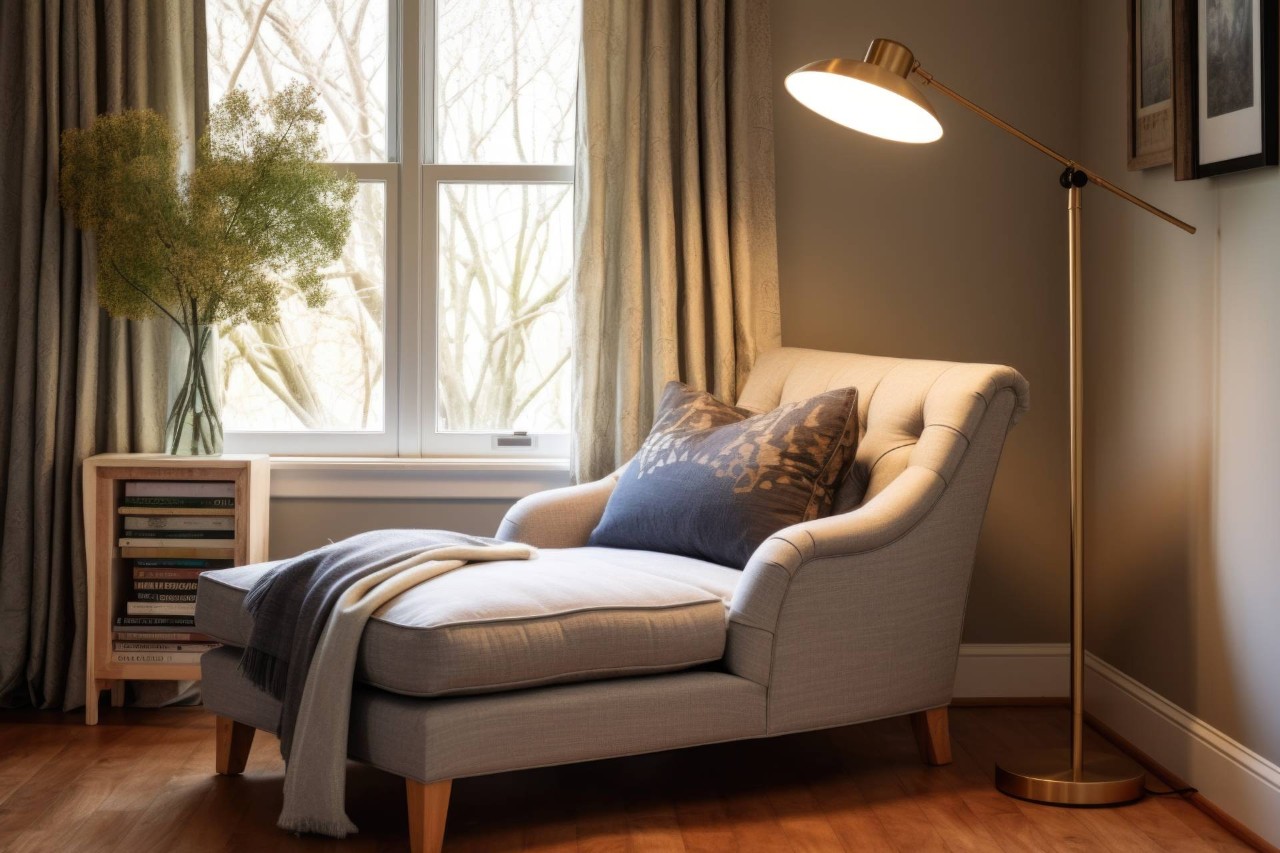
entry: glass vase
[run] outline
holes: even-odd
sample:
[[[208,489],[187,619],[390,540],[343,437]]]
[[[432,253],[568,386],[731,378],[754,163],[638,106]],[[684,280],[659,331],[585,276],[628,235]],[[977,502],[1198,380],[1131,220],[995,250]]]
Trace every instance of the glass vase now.
[[[165,432],[165,451],[171,455],[194,456],[220,455],[223,449],[223,431],[216,331],[211,325],[176,326],[171,337],[171,357],[169,373],[168,413]]]

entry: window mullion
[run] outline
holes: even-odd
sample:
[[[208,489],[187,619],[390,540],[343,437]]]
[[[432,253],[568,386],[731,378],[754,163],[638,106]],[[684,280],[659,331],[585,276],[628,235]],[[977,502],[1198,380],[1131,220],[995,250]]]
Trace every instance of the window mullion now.
[[[429,380],[429,359],[424,356],[422,310],[427,284],[422,273],[422,254],[419,237],[422,232],[422,203],[419,165],[423,148],[423,93],[427,86],[426,47],[434,16],[433,10],[423,13],[430,0],[399,0],[400,32],[401,36],[398,97],[394,105],[400,134],[398,142],[399,161],[397,165],[400,212],[396,241],[399,258],[399,282],[396,320],[399,333],[399,349],[388,356],[396,359],[399,367],[399,382],[394,392],[399,402],[396,429],[399,456],[417,456],[423,454],[421,426],[423,417],[422,392]]]

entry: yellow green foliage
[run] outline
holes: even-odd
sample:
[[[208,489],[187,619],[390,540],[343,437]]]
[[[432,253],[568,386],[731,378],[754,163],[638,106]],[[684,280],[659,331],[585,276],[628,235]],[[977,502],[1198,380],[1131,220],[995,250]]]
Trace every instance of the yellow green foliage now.
[[[216,323],[269,322],[276,320],[282,282],[291,282],[312,307],[323,304],[328,294],[320,271],[339,257],[350,229],[356,180],[325,165],[319,133],[323,119],[312,88],[295,83],[266,100],[254,101],[244,90],[233,90],[212,110],[193,172],[179,178],[177,140],[164,118],[149,109],[99,116],[89,128],[68,130],[62,136],[61,198],[79,228],[97,234],[97,278],[101,304],[114,316],[141,320],[162,313],[183,327]]]

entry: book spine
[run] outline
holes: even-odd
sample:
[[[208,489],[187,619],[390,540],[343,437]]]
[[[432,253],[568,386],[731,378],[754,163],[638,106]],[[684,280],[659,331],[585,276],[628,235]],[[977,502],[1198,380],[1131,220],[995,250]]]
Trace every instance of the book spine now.
[[[118,664],[198,664],[202,653],[190,652],[132,652],[112,651],[111,656],[112,662]]]
[[[155,615],[134,614],[116,617],[115,626],[126,628],[138,627],[159,628],[174,628],[180,630],[186,630],[194,627],[194,614],[188,615]]]
[[[194,617],[195,609],[195,602],[190,602],[128,601],[126,605],[126,613],[130,616],[189,616]]]
[[[201,569],[228,568],[232,567],[232,561],[223,559],[197,559],[163,558],[158,559],[140,558],[133,561],[135,569],[140,568],[179,569]]]
[[[233,530],[200,530],[182,529],[180,530],[130,530],[124,531],[128,538],[155,540],[197,539],[230,540],[236,538]]]
[[[195,595],[199,583],[193,581],[155,580],[134,580],[133,587],[135,591],[159,591],[180,592]]]
[[[136,516],[124,516],[123,527],[127,530],[225,530],[229,531],[234,529],[234,518],[227,516]]]
[[[142,548],[191,548],[195,549],[206,548],[225,548],[232,547],[234,541],[228,538],[208,539],[166,537],[168,538],[154,538],[130,536],[120,538],[117,544],[121,547]]]
[[[193,497],[216,498],[235,498],[235,484],[230,481],[209,481],[167,480],[155,481],[138,480],[125,482],[125,497]]]
[[[214,543],[208,543],[202,548],[195,548],[180,546],[176,546],[171,543],[156,543],[152,542],[150,547],[137,547],[121,546],[121,556],[125,558],[179,557],[199,557],[209,554],[218,554],[219,558],[229,560],[234,554],[233,546],[221,547]]]
[[[135,641],[116,641],[113,645],[113,651],[134,652],[184,652],[203,653],[219,646],[217,644],[205,643],[140,642]]]
[[[233,508],[235,504],[234,497],[178,497],[156,496],[126,496],[123,500],[121,505],[127,507],[191,508]]]
[[[195,593],[160,592],[146,591],[134,592],[134,597],[137,602],[157,602],[180,603],[189,603],[194,604],[196,597]]]
[[[173,581],[189,583],[195,588],[197,580],[204,570],[175,568],[167,569],[159,569],[133,568],[132,575],[135,583],[146,581]]]
[[[216,640],[208,635],[179,629],[172,630],[123,631],[119,630],[113,631],[113,637],[115,641],[179,643],[217,644]]]

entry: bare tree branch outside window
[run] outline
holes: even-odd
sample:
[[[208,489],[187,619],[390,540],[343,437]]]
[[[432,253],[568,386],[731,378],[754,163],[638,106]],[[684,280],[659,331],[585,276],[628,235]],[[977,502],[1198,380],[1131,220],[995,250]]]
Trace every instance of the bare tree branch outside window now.
[[[439,416],[441,429],[480,430],[516,428],[547,432],[568,430],[569,323],[567,311],[572,262],[572,189],[566,184],[443,183],[439,189]],[[436,101],[437,157],[443,163],[572,164],[578,28],[577,3],[519,0],[441,0],[438,13]]]
[[[424,203],[436,203],[438,258],[423,261],[434,272],[437,313],[435,374],[439,431],[567,431],[570,326],[567,311],[572,263],[572,188],[568,183],[473,180],[430,183]],[[350,244],[327,278],[333,295],[324,309],[308,310],[299,297],[283,300],[280,322],[223,329],[222,352],[228,430],[383,430],[387,315],[385,259],[396,236],[387,234],[387,187],[378,180],[360,185]],[[577,0],[437,0],[434,55],[435,163],[483,166],[492,164],[567,165],[572,164],[578,39]],[[397,106],[388,102],[389,0],[208,0],[210,95],[215,99],[235,84],[265,94],[300,78],[320,91],[331,158],[336,163],[386,163],[389,154],[387,128]]]

